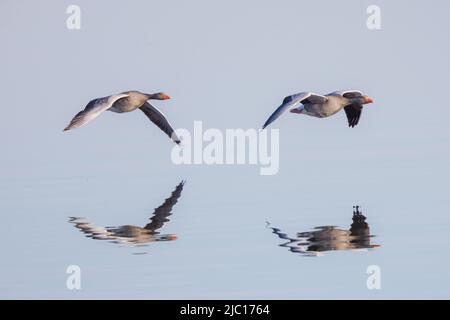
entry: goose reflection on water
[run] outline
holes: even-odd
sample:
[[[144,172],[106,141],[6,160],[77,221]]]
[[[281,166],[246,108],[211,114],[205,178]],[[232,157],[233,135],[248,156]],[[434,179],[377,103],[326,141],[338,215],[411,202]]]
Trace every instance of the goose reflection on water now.
[[[106,227],[96,226],[83,217],[72,217],[68,220],[87,237],[98,240],[105,240],[116,243],[125,244],[143,245],[151,242],[162,241],[169,241],[176,240],[177,236],[174,234],[160,234],[158,230],[162,228],[165,223],[169,221],[168,217],[172,214],[173,207],[178,201],[181,195],[185,181],[181,181],[176,187],[169,198],[166,199],[162,205],[155,209],[149,223],[143,227],[129,225],[125,225],[117,227]]]
[[[272,232],[281,239],[288,241],[279,245],[279,246],[288,248],[291,252],[298,253],[305,256],[321,256],[324,252],[342,250],[365,250],[377,248],[380,245],[371,244],[371,239],[374,235],[370,235],[370,229],[365,217],[359,209],[359,206],[355,206],[353,212],[352,223],[349,230],[338,229],[336,226],[324,226],[316,227],[313,231],[299,232],[295,238],[290,237],[280,229],[271,226],[269,222],[266,227],[272,229]]]

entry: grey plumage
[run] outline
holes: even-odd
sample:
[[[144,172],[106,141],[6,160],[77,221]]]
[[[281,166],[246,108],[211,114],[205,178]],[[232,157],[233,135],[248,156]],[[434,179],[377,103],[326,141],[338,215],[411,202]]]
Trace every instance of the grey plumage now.
[[[84,110],[80,111],[71,121],[69,125],[63,131],[67,131],[71,129],[78,128],[84,125],[94,119],[98,116],[103,112],[111,107],[117,100],[127,97],[127,94],[118,94],[91,100],[86,106]]]
[[[374,101],[367,96],[363,95],[361,91],[353,90],[346,91],[337,91],[323,96],[310,92],[304,92],[286,97],[280,107],[275,110],[264,124],[263,129],[265,128],[283,114],[289,111],[293,113],[309,115],[314,117],[323,118],[331,116],[343,109],[344,109],[348,119],[349,126],[353,127],[357,125],[361,115],[363,104],[371,103]]]

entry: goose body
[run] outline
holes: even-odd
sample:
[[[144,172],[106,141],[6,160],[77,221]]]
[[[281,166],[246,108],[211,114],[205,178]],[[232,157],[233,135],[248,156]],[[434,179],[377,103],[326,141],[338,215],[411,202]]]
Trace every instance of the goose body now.
[[[374,101],[367,96],[363,95],[362,91],[352,90],[346,91],[338,91],[325,95],[320,95],[310,92],[304,92],[288,96],[284,99],[282,104],[276,109],[268,119],[263,126],[263,130],[265,128],[283,114],[288,111],[292,113],[303,114],[319,118],[325,118],[333,115],[344,109],[347,115],[349,127],[353,127],[358,124],[362,109],[364,104],[372,103]]]
[[[333,115],[342,110],[343,106],[341,99],[333,96],[327,96],[327,103],[307,103],[292,110],[291,112],[296,113],[302,113],[311,116],[321,118],[329,117]]]
[[[152,99],[153,94],[146,94],[136,91],[129,91],[121,93],[126,95],[126,97],[117,100],[108,110],[117,113],[124,113],[133,111],[141,107],[147,100]],[[167,95],[166,99],[170,98]]]

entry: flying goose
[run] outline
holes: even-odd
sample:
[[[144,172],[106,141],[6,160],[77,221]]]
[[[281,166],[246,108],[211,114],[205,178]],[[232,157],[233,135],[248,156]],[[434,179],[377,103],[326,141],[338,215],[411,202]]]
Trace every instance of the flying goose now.
[[[283,114],[287,111],[299,114],[303,114],[320,118],[330,117],[344,108],[348,121],[348,125],[353,128],[358,124],[364,104],[374,103],[372,99],[365,95],[361,91],[353,90],[348,90],[346,91],[336,91],[324,96],[309,92],[304,92],[288,96],[284,99],[280,107],[279,106],[268,119],[263,126],[263,130],[265,128]]]
[[[150,104],[147,100],[162,100],[171,99],[166,93],[147,94],[136,91],[128,91],[122,93],[96,99],[93,100],[88,103],[84,110],[75,115],[68,126],[63,130],[66,131],[83,126],[97,117],[106,110],[118,113],[130,112],[139,108],[150,120],[172,139],[175,143],[179,144],[181,142],[174,132],[174,130],[163,114],[157,108]]]

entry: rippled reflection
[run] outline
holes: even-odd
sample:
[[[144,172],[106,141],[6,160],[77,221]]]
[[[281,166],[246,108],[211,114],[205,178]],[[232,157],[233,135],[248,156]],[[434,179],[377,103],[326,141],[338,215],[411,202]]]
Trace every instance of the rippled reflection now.
[[[143,227],[129,225],[125,225],[116,227],[106,227],[96,226],[89,221],[88,219],[80,217],[72,217],[68,220],[71,223],[88,237],[97,240],[107,240],[116,243],[124,243],[140,245],[152,242],[161,241],[169,241],[176,240],[177,236],[174,234],[160,234],[158,230],[162,228],[165,223],[169,221],[168,217],[172,214],[173,207],[177,202],[181,195],[185,181],[183,181],[175,188],[170,197],[166,199],[162,205],[155,209],[149,223]]]
[[[279,245],[279,246],[288,248],[292,252],[301,254],[307,256],[320,256],[323,252],[341,250],[361,250],[379,247],[379,245],[371,244],[372,235],[370,235],[370,229],[365,217],[359,209],[359,206],[355,206],[353,212],[352,223],[349,230],[339,229],[334,226],[324,226],[316,227],[313,231],[299,232],[295,238],[290,237],[280,229],[271,226],[270,223],[266,223],[268,228],[281,239],[288,241]]]

